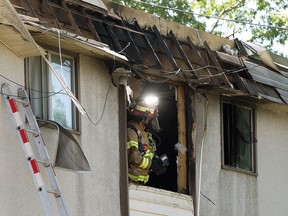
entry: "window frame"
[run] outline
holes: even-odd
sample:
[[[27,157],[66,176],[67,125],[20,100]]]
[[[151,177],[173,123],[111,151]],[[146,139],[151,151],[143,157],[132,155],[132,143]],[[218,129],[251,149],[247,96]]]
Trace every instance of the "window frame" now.
[[[256,123],[257,118],[256,113],[256,105],[255,105],[251,103],[242,101],[243,100],[229,98],[224,96],[222,96],[220,101],[221,109],[220,108],[221,116],[221,167],[224,169],[232,170],[243,173],[257,176],[258,175],[257,170],[257,127]],[[247,108],[251,110],[251,117],[252,127],[250,128],[253,134],[252,140],[251,155],[251,161],[252,171],[248,170],[238,167],[226,164],[225,163],[225,156],[224,125],[224,113],[223,107],[224,103],[229,104],[240,107]]]
[[[78,100],[80,95],[79,90],[79,55],[70,52],[62,51],[62,58],[65,57],[73,60],[73,65],[72,72],[73,74],[71,80],[73,89],[71,90]],[[52,72],[43,59],[42,56],[35,56],[40,58],[39,69],[40,67],[42,71],[41,76],[42,83],[41,84],[41,91],[49,91],[49,85],[51,85],[48,80],[49,80]],[[72,106],[71,116],[73,117],[72,128],[65,128],[74,133],[80,133],[80,116],[79,112],[71,100]],[[42,95],[41,104],[41,109],[40,113],[42,114],[42,119],[49,120],[49,112],[48,110],[50,106],[51,98],[45,99],[45,95]],[[25,59],[25,84],[28,89],[33,89],[32,84],[30,87],[31,81],[29,65],[30,67],[30,58],[34,57],[30,57]],[[46,57],[51,63],[51,55],[59,55],[59,53],[52,49],[48,49]],[[31,97],[30,90],[29,92],[29,97]],[[30,98],[31,106],[33,103]],[[43,88],[43,82],[45,83]],[[46,81],[45,79],[46,76]]]

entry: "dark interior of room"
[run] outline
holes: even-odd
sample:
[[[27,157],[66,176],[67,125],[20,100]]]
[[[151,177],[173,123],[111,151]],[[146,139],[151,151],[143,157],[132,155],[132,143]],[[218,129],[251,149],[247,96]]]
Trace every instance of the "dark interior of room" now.
[[[174,146],[178,141],[178,134],[177,111],[177,105],[175,99],[175,88],[162,84],[147,84],[143,90],[142,93],[146,94],[150,93],[158,96],[159,100],[159,107],[158,105],[159,112],[159,116],[158,118],[160,126],[162,129],[158,134],[153,136],[157,143],[157,155],[160,156],[164,154],[168,155],[169,161],[169,165],[165,174],[161,175],[157,175],[152,172],[150,175],[150,179],[146,185],[149,186],[161,189],[164,189],[172,191],[177,192],[177,163],[176,165],[177,157],[177,152],[174,148]]]

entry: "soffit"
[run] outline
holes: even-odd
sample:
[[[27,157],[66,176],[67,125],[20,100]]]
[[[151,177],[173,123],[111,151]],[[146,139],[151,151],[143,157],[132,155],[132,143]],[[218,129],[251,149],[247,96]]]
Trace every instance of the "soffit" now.
[[[59,49],[59,39],[61,48],[62,49],[76,53],[83,54],[93,57],[96,57],[102,59],[109,59],[125,63],[128,61],[125,56],[117,53],[110,49],[107,45],[100,42],[73,34],[69,33],[69,32],[53,28],[47,28],[31,22],[26,22],[26,25],[33,37],[36,42],[47,46],[51,46]]]
[[[17,13],[12,6],[9,1],[5,0],[0,0],[0,42],[2,43],[9,49],[18,56],[23,58],[26,57],[39,55],[44,51],[34,43],[32,38],[28,31],[26,30]]]

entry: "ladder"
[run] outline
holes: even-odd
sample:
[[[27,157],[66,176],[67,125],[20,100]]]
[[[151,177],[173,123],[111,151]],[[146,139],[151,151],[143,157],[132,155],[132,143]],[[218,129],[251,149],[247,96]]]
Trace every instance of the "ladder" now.
[[[57,204],[58,209],[61,216],[67,216],[69,215],[63,198],[61,194],[57,178],[53,168],[41,133],[36,119],[32,111],[30,103],[27,92],[22,88],[18,90],[18,96],[11,96],[9,88],[9,84],[3,83],[1,89],[10,114],[13,120],[14,125],[16,130],[22,147],[25,154],[26,160],[33,179],[41,200],[42,205],[46,216],[54,216],[55,214],[53,206],[51,202],[51,197],[50,193],[54,195],[55,200]],[[40,159],[36,159],[31,146],[27,133],[31,133],[34,138],[35,143],[39,153]],[[38,164],[42,164],[44,167],[46,172],[47,178],[50,184],[51,189],[47,189],[39,169]],[[24,124],[18,109],[17,103],[21,103],[23,108],[25,112],[26,119],[28,120],[29,128],[25,128],[25,124]]]

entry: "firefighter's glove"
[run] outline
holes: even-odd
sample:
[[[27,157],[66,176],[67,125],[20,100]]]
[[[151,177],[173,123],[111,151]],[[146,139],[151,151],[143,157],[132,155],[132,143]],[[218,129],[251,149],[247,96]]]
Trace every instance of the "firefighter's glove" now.
[[[138,149],[143,157],[144,154],[145,156],[146,151],[145,150],[143,143],[139,142],[138,145]]]
[[[156,175],[160,175],[165,173],[166,172],[166,168],[163,163],[161,159],[157,157],[158,158],[154,157],[156,158],[153,158],[152,162],[151,169]]]

